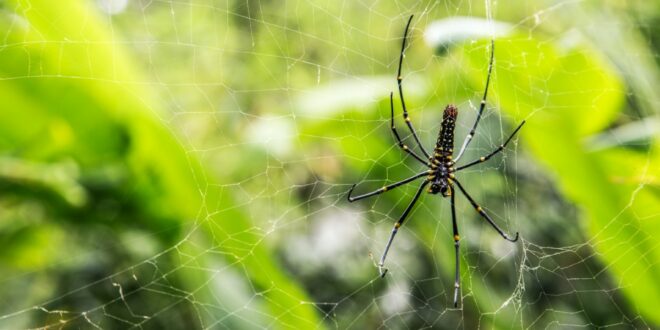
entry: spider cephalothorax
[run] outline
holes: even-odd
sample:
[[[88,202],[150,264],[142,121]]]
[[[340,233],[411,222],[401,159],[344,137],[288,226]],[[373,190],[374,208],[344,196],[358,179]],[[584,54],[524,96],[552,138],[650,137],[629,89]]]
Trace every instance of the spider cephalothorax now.
[[[403,142],[394,124],[394,114],[393,93],[390,93],[391,119],[391,129],[400,148],[427,167],[427,170],[408,178],[373,191],[355,197],[351,196],[356,185],[353,185],[348,194],[348,201],[352,202],[380,194],[423,177],[426,177],[418,189],[412,200],[395,224],[378,265],[381,276],[385,275],[387,271],[383,266],[390,247],[396,234],[417,201],[426,186],[430,184],[428,191],[431,195],[440,193],[444,197],[450,197],[453,237],[455,249],[455,275],[454,306],[458,306],[458,295],[460,287],[460,270],[459,255],[460,239],[455,212],[455,186],[460,190],[481,217],[487,221],[504,239],[513,242],[518,240],[518,232],[513,238],[509,237],[475,201],[468,193],[455,176],[455,173],[462,170],[486,161],[503,150],[525,123],[524,120],[501,145],[490,153],[466,164],[458,167],[454,167],[463,154],[473,137],[485,107],[487,94],[492,70],[494,55],[494,41],[491,39],[491,51],[485,88],[476,119],[470,131],[466,137],[457,156],[453,157],[454,139],[454,130],[458,112],[455,106],[449,105],[445,108],[438,138],[432,156],[427,152],[421,143],[413,127],[409,117],[403,95],[401,69],[405,49],[408,30],[412,19],[412,15],[405,28],[399,60],[397,79],[398,89],[402,107],[404,120],[419,148],[427,160],[420,156]]]

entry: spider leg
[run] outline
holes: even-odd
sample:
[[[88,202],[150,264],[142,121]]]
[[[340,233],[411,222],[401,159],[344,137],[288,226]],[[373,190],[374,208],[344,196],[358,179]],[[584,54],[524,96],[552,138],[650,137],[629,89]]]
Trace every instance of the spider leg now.
[[[426,158],[430,158],[429,154],[421,143],[418,137],[409,117],[406,105],[404,99],[402,84],[402,77],[401,73],[402,69],[402,65],[408,32],[413,16],[411,15],[407,23],[404,33],[400,55],[397,74],[397,79],[398,89],[402,106],[404,119],[416,142],[419,147]]]
[[[404,212],[394,226],[378,265],[380,276],[383,277],[385,276],[388,270],[383,267],[388,252],[390,248],[394,238],[399,229],[407,217],[420,196],[425,187],[430,181],[427,178],[421,185],[410,203]]]
[[[489,154],[487,155],[460,167],[456,168],[456,171],[459,171],[463,169],[468,168],[475,165],[486,161],[496,154],[502,151],[522,127],[525,123],[524,119],[519,125],[507,139],[507,140],[497,148]]]
[[[428,161],[426,161],[419,156],[405,144],[402,141],[396,129],[394,122],[394,112],[393,97],[393,93],[390,93],[391,118],[391,129],[398,143],[399,147],[422,163],[428,166],[430,166],[429,165]]]
[[[519,234],[517,231],[514,238],[509,237],[493,220],[490,216],[485,213],[485,212],[474,200],[467,192],[460,183],[459,181],[454,178],[453,181],[456,184],[463,194],[469,201],[475,209],[483,218],[487,220],[492,227],[505,239],[511,242],[515,242],[519,239]]]
[[[466,137],[458,154],[455,158],[454,162],[458,161],[461,157],[474,136],[479,122],[486,105],[487,94],[489,86],[492,71],[494,56],[494,41],[495,40],[491,39],[491,51],[485,88],[482,99],[480,103],[480,107],[475,121],[469,133]]]
[[[421,177],[428,175],[432,171],[428,170],[430,171],[425,171],[400,181],[383,187],[374,191],[367,193],[354,197],[351,196],[352,193],[357,184],[352,185],[348,193],[347,198],[349,202],[352,202],[366,198],[380,194],[400,186],[413,181]]]
[[[453,231],[453,235],[455,251],[455,271],[454,294],[454,307],[458,307],[458,297],[460,289],[460,260],[459,255],[460,241],[460,237],[456,220],[455,207],[455,196],[453,188],[450,196],[450,200],[452,219]]]

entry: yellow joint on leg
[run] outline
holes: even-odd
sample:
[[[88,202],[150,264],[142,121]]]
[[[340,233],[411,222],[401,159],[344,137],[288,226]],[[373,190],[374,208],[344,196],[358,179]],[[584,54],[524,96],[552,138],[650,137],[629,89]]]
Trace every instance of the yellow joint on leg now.
[[[410,148],[408,146],[404,144],[402,148],[405,150],[408,150]]]
[[[454,235],[454,241],[459,241],[460,240],[460,236],[458,235]]]
[[[385,192],[389,189],[387,188],[389,187],[385,186],[380,189],[384,192]]]
[[[479,213],[483,212],[483,210],[480,206],[476,206],[476,208],[477,212],[481,212]]]
[[[394,227],[395,229],[399,229],[401,226],[401,224],[399,223],[395,223]]]
[[[485,161],[485,157],[480,157],[480,160],[479,158],[480,162],[484,162]]]
[[[411,121],[409,117],[406,117],[405,120],[406,122],[410,122]]]

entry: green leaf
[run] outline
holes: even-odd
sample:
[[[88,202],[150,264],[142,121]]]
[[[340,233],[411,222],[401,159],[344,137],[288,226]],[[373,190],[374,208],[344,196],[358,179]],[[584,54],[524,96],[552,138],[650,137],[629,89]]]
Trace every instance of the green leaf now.
[[[509,39],[496,40],[496,66],[493,93],[501,109],[514,118],[511,127],[524,118],[528,122],[520,133],[524,148],[530,151],[552,174],[563,194],[580,207],[581,219],[566,219],[566,226],[575,226],[577,221],[584,224],[591,239],[590,243],[617,280],[617,284],[641,314],[659,324],[660,317],[655,308],[660,302],[660,253],[659,247],[660,228],[656,223],[660,205],[659,197],[642,184],[622,183],[634,177],[644,183],[655,170],[651,164],[658,162],[647,155],[638,155],[622,149],[610,149],[598,152],[591,151],[585,141],[588,136],[600,132],[613,123],[622,108],[625,89],[621,79],[610,65],[589,47],[570,38],[562,43],[543,42],[527,37],[515,36]],[[470,76],[476,85],[483,86],[483,68],[487,65],[483,50],[489,42],[482,42],[466,48],[464,54],[471,64]],[[646,170],[641,173],[632,173],[641,168]]]

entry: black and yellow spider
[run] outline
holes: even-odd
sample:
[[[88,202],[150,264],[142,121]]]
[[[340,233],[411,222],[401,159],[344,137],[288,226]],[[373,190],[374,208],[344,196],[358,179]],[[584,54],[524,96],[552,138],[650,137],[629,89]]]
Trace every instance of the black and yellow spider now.
[[[476,119],[457,156],[453,159],[454,137],[454,130],[458,111],[456,107],[450,104],[445,108],[439,134],[434,149],[433,155],[429,155],[421,143],[411,123],[406,107],[403,94],[401,70],[408,31],[413,17],[412,15],[407,23],[404,33],[400,55],[397,76],[398,89],[403,111],[403,117],[414,139],[427,160],[425,160],[403,142],[394,125],[394,114],[393,93],[390,93],[391,119],[391,129],[398,143],[399,147],[423,164],[429,169],[406,179],[386,186],[372,192],[353,197],[351,195],[356,185],[352,186],[348,194],[348,201],[352,202],[380,194],[420,178],[425,177],[412,200],[395,224],[378,265],[381,276],[385,276],[387,269],[383,267],[389,249],[397,232],[417,201],[426,186],[431,183],[428,191],[431,195],[440,193],[444,197],[450,197],[454,244],[455,248],[455,277],[454,306],[458,307],[458,295],[460,287],[460,279],[459,244],[460,238],[456,221],[454,191],[455,185],[468,200],[475,209],[504,239],[513,242],[518,241],[518,233],[512,238],[505,233],[468,193],[456,177],[454,173],[486,161],[503,150],[521,128],[525,122],[524,120],[500,146],[488,154],[466,164],[458,166],[456,165],[474,136],[478,124],[486,104],[486,99],[492,70],[494,54],[494,41],[491,39],[491,51],[485,88]]]

